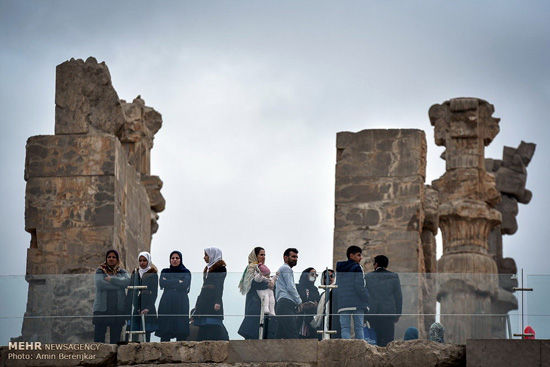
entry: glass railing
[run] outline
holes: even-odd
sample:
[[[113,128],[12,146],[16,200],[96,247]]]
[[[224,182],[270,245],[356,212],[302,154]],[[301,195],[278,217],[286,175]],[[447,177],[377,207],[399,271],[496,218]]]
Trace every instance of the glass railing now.
[[[176,336],[190,340],[209,338],[225,338],[225,330],[229,339],[258,338],[262,319],[264,338],[276,338],[278,326],[292,324],[292,335],[311,338],[336,337],[340,334],[337,300],[343,297],[337,293],[343,288],[330,289],[332,301],[323,315],[323,308],[309,302],[296,319],[284,314],[270,315],[268,311],[262,312],[254,281],[248,295],[242,295],[238,288],[243,273],[229,273],[222,279],[211,278],[207,283],[216,285],[203,289],[203,273],[192,273],[188,294],[186,278],[174,278],[175,284],[159,286],[156,298],[152,295],[143,296],[152,289],[128,289],[129,281],[99,279],[93,274],[37,275],[29,276],[0,276],[0,345],[7,345],[10,340],[35,341],[46,343],[79,343],[95,341],[102,330],[100,325],[107,325],[116,332],[121,327],[121,342],[131,337],[142,342],[150,330],[150,341],[161,341],[159,335],[176,340]],[[395,340],[402,340],[408,327],[417,328],[419,338],[429,338],[429,328],[435,322],[442,324],[445,330],[445,341],[462,343],[471,338],[519,338],[528,324],[536,331],[536,338],[550,338],[550,275],[525,275],[524,286],[534,290],[524,293],[522,308],[521,292],[512,290],[519,287],[517,277],[509,275],[468,274],[427,274],[399,273],[402,302],[401,314],[391,310],[398,292],[388,292],[389,283],[384,279],[371,279],[368,287],[380,288],[390,296],[375,300],[375,291],[371,292],[370,310],[362,309],[369,326],[374,327],[378,320],[395,321]],[[142,318],[139,311],[145,308],[140,302],[150,302],[151,297],[161,318],[155,319],[149,314]],[[321,294],[327,289],[318,288],[321,280],[317,277],[314,288],[309,290],[311,301],[318,301],[315,289]],[[223,283],[221,303],[215,286]],[[220,317],[221,313],[215,304],[223,304],[223,322]],[[293,279],[298,283],[301,273],[296,272]],[[284,310],[284,301],[275,308]],[[354,327],[350,326],[350,334],[354,335]],[[202,290],[201,302],[196,302]],[[343,283],[346,277],[338,275]],[[190,319],[188,312],[195,311]],[[161,329],[170,331],[165,335]],[[364,333],[372,331],[364,328]]]

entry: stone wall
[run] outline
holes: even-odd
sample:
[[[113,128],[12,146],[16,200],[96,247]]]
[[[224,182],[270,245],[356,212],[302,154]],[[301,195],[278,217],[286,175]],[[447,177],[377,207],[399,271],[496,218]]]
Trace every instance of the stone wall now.
[[[361,340],[244,340],[242,341],[220,341],[128,344],[119,346],[99,344],[99,350],[85,353],[96,357],[83,361],[67,358],[60,363],[57,352],[51,360],[36,360],[36,352],[10,351],[5,346],[0,349],[2,365],[7,367],[30,366],[39,366],[43,367],[60,365],[71,366],[93,365],[98,366],[153,366],[157,365],[199,367],[320,367],[358,367],[362,366],[385,367],[462,367],[466,367],[465,345],[442,344],[423,340],[390,343],[387,347],[372,346]],[[33,359],[19,360],[14,355],[29,354]],[[71,351],[63,353],[69,356],[85,354],[81,351]],[[7,359],[10,352],[12,359]]]
[[[128,269],[136,267],[138,251],[150,250],[152,232],[156,230],[157,213],[165,208],[161,192],[162,183],[158,177],[150,176],[149,157],[154,134],[160,128],[162,120],[159,113],[146,106],[139,96],[131,105],[120,100],[111,84],[109,72],[105,64],[90,58],[85,61],[72,59],[58,66],[56,78],[56,107],[55,136],[33,136],[27,140],[25,170],[26,189],[25,204],[25,230],[31,234],[31,241],[27,256],[27,278],[29,285],[27,308],[22,329],[22,339],[26,341],[57,342],[92,341],[93,329],[90,318],[94,291],[93,274],[109,249],[114,248],[120,253],[122,266]],[[130,119],[124,113],[134,109]]]
[[[400,275],[403,292],[403,313],[421,316],[403,316],[397,326],[395,335],[402,335],[407,327],[416,325],[422,334],[425,330],[423,316],[425,303],[431,303],[427,310],[435,309],[435,299],[429,302],[426,298],[432,295],[422,274],[426,272],[426,265],[432,272],[435,268],[435,240],[433,236],[438,228],[432,224],[436,219],[437,196],[432,189],[425,187],[426,149],[425,133],[416,129],[404,130],[364,130],[356,133],[344,132],[337,133],[337,151],[335,197],[335,218],[333,262],[345,260],[347,246],[356,245],[363,249],[363,263],[365,271],[372,271],[373,256],[384,254],[390,259],[390,271],[405,273]],[[431,221],[426,221],[426,207]],[[429,257],[424,258],[424,247]]]

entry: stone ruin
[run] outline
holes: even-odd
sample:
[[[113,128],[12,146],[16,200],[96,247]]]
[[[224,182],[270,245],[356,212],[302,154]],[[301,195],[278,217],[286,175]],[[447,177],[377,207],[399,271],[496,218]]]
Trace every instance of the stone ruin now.
[[[499,132],[499,119],[492,117],[494,109],[490,103],[477,98],[457,98],[431,107],[428,115],[435,130],[435,143],[445,147],[446,173],[430,185],[426,185],[426,139],[424,131],[413,129],[371,130],[338,133],[335,196],[334,262],[345,258],[345,249],[351,244],[363,246],[365,270],[370,271],[373,256],[386,253],[392,270],[400,273],[404,299],[403,314],[395,330],[398,337],[411,325],[417,325],[422,338],[435,318],[436,299],[440,301],[442,314],[504,314],[518,307],[512,291],[517,282],[509,276],[517,271],[514,260],[502,256],[502,235],[517,231],[518,203],[528,204],[533,194],[525,189],[527,169],[536,145],[522,142],[518,148],[505,147],[502,160],[485,159],[484,149]],[[155,135],[162,125],[162,116],[138,96],[131,104],[119,99],[105,64],[89,58],[85,61],[72,59],[56,67],[55,135],[28,138],[25,168],[26,191],[25,204],[25,230],[32,235],[27,257],[28,301],[20,339],[25,341],[58,342],[79,342],[92,340],[91,314],[94,290],[92,275],[109,247],[119,251],[123,267],[130,269],[137,266],[136,257],[139,251],[150,250],[152,236],[158,229],[158,213],[164,210],[165,201],[161,194],[162,180],[150,173],[150,153]],[[465,317],[442,316],[448,341],[464,343],[468,337],[506,337],[506,320],[502,317],[479,316]],[[436,262],[436,236],[442,230],[443,253]]]
[[[517,272],[514,260],[502,257],[502,234],[513,234],[517,228],[515,217],[518,213],[517,202],[528,204],[533,194],[525,188],[527,167],[534,153],[535,145],[522,142],[517,149],[504,147],[503,160],[485,159],[484,149],[499,132],[499,119],[492,117],[494,106],[478,98],[456,98],[430,107],[429,117],[434,130],[436,144],[447,147],[442,157],[446,162],[446,173],[430,185],[425,185],[426,157],[426,139],[423,131],[410,129],[364,130],[356,133],[342,132],[337,134],[337,150],[335,200],[335,218],[333,262],[345,259],[345,249],[351,245],[360,245],[364,251],[364,269],[371,272],[374,255],[383,254],[389,256],[391,270],[399,272],[403,291],[403,315],[396,327],[396,337],[402,336],[407,326],[417,326],[421,336],[425,336],[429,326],[435,319],[436,299],[441,303],[441,321],[446,329],[446,341],[464,343],[467,338],[504,338],[506,334],[506,313],[517,308],[517,301],[512,292],[517,283],[510,277]],[[439,227],[442,233],[443,254],[437,262],[435,236]]]
[[[91,321],[94,287],[92,275],[103,260],[106,250],[113,248],[119,252],[123,266],[128,269],[137,267],[137,253],[150,250],[152,236],[158,229],[158,213],[164,210],[165,201],[161,193],[162,181],[150,173],[150,153],[155,135],[162,126],[162,115],[146,105],[139,95],[131,104],[120,99],[112,85],[109,71],[106,65],[90,57],[86,61],[73,59],[56,66],[55,135],[35,136],[28,139],[26,147],[25,178],[26,182],[25,207],[25,230],[31,234],[31,241],[27,256],[26,278],[29,284],[27,305],[21,339],[25,341],[56,342],[79,342],[93,340],[93,329]]]

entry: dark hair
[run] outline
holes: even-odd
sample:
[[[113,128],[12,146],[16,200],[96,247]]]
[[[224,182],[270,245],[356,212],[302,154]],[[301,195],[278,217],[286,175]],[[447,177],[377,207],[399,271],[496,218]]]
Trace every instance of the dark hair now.
[[[386,256],[382,255],[376,255],[374,259],[374,263],[378,264],[379,267],[386,268],[389,264],[389,260]]]
[[[107,258],[110,253],[114,253],[118,261],[120,261],[119,253],[115,250],[113,249],[111,249],[107,251],[105,256],[106,260]]]
[[[329,276],[329,284],[330,282],[330,277],[334,277],[335,273],[334,270],[330,269],[327,269],[323,271],[321,277],[321,283],[322,285],[326,285],[326,282],[327,272],[332,273],[332,276]]]
[[[346,252],[346,255],[349,260],[351,254],[362,253],[362,249],[360,247],[353,245],[351,246],[349,246]]]
[[[255,255],[258,256],[258,255],[261,250],[264,250],[264,248],[260,247],[255,247],[254,250]]]
[[[298,250],[295,248],[287,248],[284,252],[283,256],[290,256],[290,252],[294,252],[294,253],[298,254]]]

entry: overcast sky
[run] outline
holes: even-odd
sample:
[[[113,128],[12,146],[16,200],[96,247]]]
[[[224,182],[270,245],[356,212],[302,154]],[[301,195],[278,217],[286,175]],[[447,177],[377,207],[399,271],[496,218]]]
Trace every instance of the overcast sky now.
[[[157,133],[152,154],[152,173],[162,177],[167,207],[160,215],[160,228],[152,243],[153,260],[160,268],[167,266],[171,249],[182,250],[185,264],[193,271],[203,271],[202,248],[212,246],[221,247],[230,271],[242,271],[253,244],[265,246],[272,270],[282,262],[281,253],[288,246],[301,250],[297,271],[311,265],[320,269],[331,264],[333,231],[335,144],[336,132],[378,128],[419,128],[425,130],[428,143],[427,184],[444,173],[444,161],[438,158],[444,148],[435,146],[427,112],[432,104],[463,96],[480,97],[495,105],[495,116],[501,118],[501,132],[486,151],[486,157],[501,158],[503,145],[517,146],[521,140],[538,144],[528,171],[527,187],[534,192],[531,204],[519,206],[518,233],[504,238],[504,251],[529,273],[549,273],[548,212],[550,197],[548,190],[548,109],[550,105],[550,3],[546,1],[356,1],[46,1],[0,0],[0,106],[1,136],[2,254],[4,259],[0,274],[24,274],[30,235],[24,231],[24,166],[26,138],[54,133],[55,66],[69,59],[92,56],[107,63],[119,97],[130,101],[139,94],[163,116],[163,128]]]

